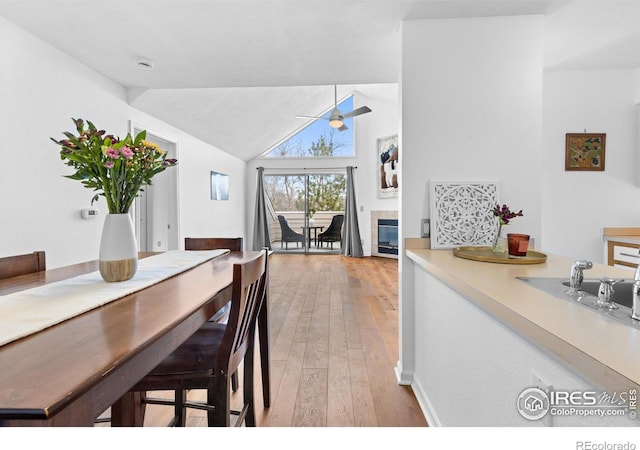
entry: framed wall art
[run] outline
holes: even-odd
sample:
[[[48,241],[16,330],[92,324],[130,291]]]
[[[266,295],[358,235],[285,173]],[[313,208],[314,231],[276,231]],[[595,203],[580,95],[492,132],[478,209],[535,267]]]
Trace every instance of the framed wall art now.
[[[605,149],[606,133],[566,133],[565,158],[565,171],[605,171]]]
[[[497,231],[497,222],[492,210],[498,202],[499,198],[498,180],[479,181],[431,180],[429,184],[430,188],[430,199],[431,249],[438,249],[453,248],[459,246],[490,246]]]
[[[385,198],[398,197],[398,193],[399,185],[398,181],[399,163],[399,158],[398,135],[387,136],[377,140],[377,162],[378,170],[377,172],[378,198]]]
[[[211,171],[210,175],[211,195],[211,200],[221,200],[225,201],[229,200],[229,176],[225,174]]]

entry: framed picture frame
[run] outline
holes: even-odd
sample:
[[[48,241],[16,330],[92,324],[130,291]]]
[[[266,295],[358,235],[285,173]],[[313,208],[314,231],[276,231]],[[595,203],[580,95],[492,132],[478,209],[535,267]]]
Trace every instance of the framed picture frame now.
[[[225,174],[213,171],[210,171],[211,200],[216,200],[229,201],[229,176]]]
[[[398,178],[400,159],[399,160],[398,134],[380,138],[377,141],[377,176],[378,198],[389,198],[398,197],[398,191],[399,187]]]
[[[493,209],[499,202],[499,187],[498,180],[429,180],[429,189],[431,249],[447,249],[462,246],[491,246],[497,230],[497,220],[493,213]]]
[[[605,171],[605,163],[606,133],[567,133],[565,147],[565,171]]]

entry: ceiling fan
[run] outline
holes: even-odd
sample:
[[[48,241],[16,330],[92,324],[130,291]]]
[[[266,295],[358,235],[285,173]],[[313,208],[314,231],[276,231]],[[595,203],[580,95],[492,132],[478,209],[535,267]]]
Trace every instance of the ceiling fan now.
[[[337,107],[337,86],[334,84],[334,107],[329,117],[296,115],[297,118],[316,119],[324,119],[329,121],[329,125],[333,128],[337,128],[339,131],[343,131],[349,128],[344,123],[344,119],[368,113],[372,111],[369,107],[365,106],[357,108],[352,111],[343,114]]]

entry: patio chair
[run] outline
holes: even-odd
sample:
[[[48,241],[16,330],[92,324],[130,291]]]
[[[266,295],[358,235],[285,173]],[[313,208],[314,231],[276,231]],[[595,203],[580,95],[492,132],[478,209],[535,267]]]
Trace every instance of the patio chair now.
[[[342,232],[342,227],[344,220],[344,215],[340,214],[341,215],[334,215],[330,224],[326,231],[318,234],[318,244],[321,248],[324,241],[331,244],[331,249],[333,249],[333,242],[341,242]]]
[[[288,251],[288,243],[291,242],[301,243],[304,247],[304,239],[305,239],[303,235],[294,231],[289,225],[285,217],[281,215],[278,215],[278,218],[281,229],[282,234],[281,241],[281,249],[284,242],[285,246]]]

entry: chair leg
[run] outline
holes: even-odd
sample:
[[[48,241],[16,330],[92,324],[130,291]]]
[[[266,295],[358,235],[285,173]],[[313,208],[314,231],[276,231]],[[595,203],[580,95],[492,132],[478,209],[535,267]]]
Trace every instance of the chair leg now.
[[[175,427],[185,427],[186,423],[186,409],[185,405],[187,392],[186,390],[176,390],[175,393],[174,414],[176,418]]]
[[[269,331],[268,308],[268,295],[265,295],[257,320],[259,349],[261,365],[261,373],[263,396],[263,404],[265,408],[270,407],[270,356]]]
[[[207,393],[207,404],[216,406],[213,411],[207,411],[208,427],[230,427],[230,400],[229,377],[221,373],[217,373],[213,385],[208,388]]]
[[[251,335],[250,339],[252,339],[244,358],[244,368],[243,389],[244,403],[247,407],[247,412],[245,418],[245,423],[247,427],[255,427],[256,423],[254,401],[254,347],[255,337]]]

